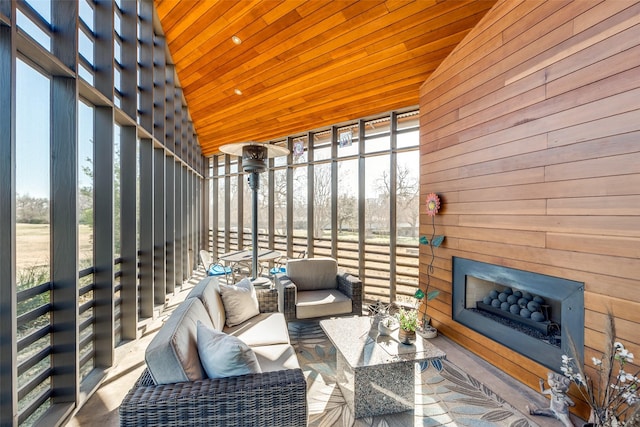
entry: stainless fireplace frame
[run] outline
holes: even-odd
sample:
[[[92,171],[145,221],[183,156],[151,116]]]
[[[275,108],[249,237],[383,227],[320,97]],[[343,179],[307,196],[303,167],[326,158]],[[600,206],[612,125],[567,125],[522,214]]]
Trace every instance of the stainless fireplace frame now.
[[[458,257],[452,257],[452,311],[454,320],[531,359],[557,372],[560,368],[562,354],[571,355],[569,343],[568,331],[577,331],[570,335],[579,354],[575,355],[581,364],[584,358],[584,283],[472,260]],[[465,304],[467,280],[467,275],[502,285],[520,289],[524,288],[534,294],[561,302],[561,348],[551,345],[487,318],[466,308]]]

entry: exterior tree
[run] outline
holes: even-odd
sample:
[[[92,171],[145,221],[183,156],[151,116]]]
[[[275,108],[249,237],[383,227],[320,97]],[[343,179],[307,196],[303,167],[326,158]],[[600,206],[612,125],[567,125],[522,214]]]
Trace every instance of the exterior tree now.
[[[329,228],[331,225],[331,169],[330,164],[325,164],[319,165],[314,168],[315,181],[314,186],[314,237],[323,237],[323,230]]]
[[[29,194],[17,195],[16,200],[16,223],[43,224],[47,224],[50,222],[49,209],[49,200],[46,198],[40,198],[32,197]]]
[[[349,194],[341,194],[338,199],[338,227],[339,231],[343,231],[347,229],[354,230],[357,228],[358,209],[358,204],[357,197]]]
[[[419,217],[419,192],[418,177],[414,174],[410,168],[405,165],[398,165],[396,175],[396,203],[397,221],[399,229],[406,228],[410,237],[417,237]],[[378,182],[379,191],[382,193],[384,199],[388,201],[391,193],[391,185],[389,173],[385,170]]]

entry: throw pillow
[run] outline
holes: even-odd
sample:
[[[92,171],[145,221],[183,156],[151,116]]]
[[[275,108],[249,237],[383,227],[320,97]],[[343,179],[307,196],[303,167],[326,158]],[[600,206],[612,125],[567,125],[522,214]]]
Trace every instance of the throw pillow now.
[[[208,377],[213,379],[262,372],[257,360],[256,356],[252,349],[239,339],[235,337],[213,329],[198,321],[197,326],[197,343],[198,353],[205,371]]]
[[[240,324],[246,320],[259,314],[259,307],[257,299],[256,292],[252,283],[249,279],[245,278],[235,285],[231,285],[219,284],[220,293],[222,298],[225,311],[227,325],[230,327]]]

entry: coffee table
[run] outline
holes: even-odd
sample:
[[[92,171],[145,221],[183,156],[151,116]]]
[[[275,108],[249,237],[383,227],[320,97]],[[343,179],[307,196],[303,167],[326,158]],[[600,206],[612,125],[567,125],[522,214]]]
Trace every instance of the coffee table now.
[[[378,331],[376,318],[364,316],[350,317],[321,320],[320,325],[337,350],[337,382],[343,395],[355,418],[401,412],[414,409],[415,393],[415,367],[417,363],[446,358],[445,353],[418,335],[415,344],[409,345],[402,344],[398,341],[397,330],[389,336],[381,336]]]

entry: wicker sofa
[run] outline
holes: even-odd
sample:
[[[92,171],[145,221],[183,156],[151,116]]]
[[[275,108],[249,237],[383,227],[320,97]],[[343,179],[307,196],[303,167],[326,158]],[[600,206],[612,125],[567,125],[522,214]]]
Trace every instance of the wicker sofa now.
[[[257,290],[260,314],[232,328],[225,325],[225,313],[215,277],[208,277],[199,283],[168,319],[151,342],[146,353],[147,367],[123,401],[119,409],[121,426],[213,426],[305,426],[307,420],[306,382],[298,363],[295,351],[290,344],[284,315],[277,313],[277,290]],[[195,324],[198,320],[245,342],[255,353],[262,372],[216,379],[207,378],[198,355]],[[167,358],[175,358],[177,353],[182,356],[181,366],[167,369]],[[166,349],[171,343],[175,348]]]

